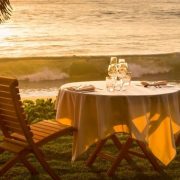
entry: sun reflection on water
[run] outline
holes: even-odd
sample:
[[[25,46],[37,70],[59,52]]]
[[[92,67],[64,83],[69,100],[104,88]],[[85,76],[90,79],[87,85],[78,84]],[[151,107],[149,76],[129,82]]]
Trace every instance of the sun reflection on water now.
[[[0,30],[0,39],[3,40],[1,39],[6,39],[7,38],[13,34],[12,31],[12,29],[8,27],[1,25]]]
[[[2,25],[1,24],[0,31],[0,47],[8,46],[12,46],[12,41],[11,43],[8,39],[13,36],[14,33],[12,28]]]

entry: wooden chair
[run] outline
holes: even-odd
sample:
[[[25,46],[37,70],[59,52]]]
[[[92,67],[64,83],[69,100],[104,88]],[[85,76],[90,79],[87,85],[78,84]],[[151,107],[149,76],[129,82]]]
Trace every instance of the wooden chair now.
[[[112,162],[112,166],[108,169],[107,174],[109,176],[113,176],[118,166],[121,162],[124,159],[137,170],[141,170],[140,168],[136,166],[131,157],[131,155],[134,155],[142,158],[146,158],[152,165],[154,169],[160,173],[163,173],[163,170],[157,162],[156,159],[153,154],[149,151],[144,143],[133,139],[129,136],[124,144],[121,143],[116,135],[117,134],[113,134],[111,135],[105,139],[99,141],[96,145],[96,147],[92,154],[91,153],[86,163],[86,165],[90,167],[93,164],[97,157],[99,157],[103,159],[108,160]],[[119,151],[117,155],[118,156],[113,156],[107,153],[101,151],[108,139],[111,139]],[[134,140],[137,144],[139,146],[143,153],[141,153],[134,151],[130,150],[130,149]]]
[[[7,151],[14,152],[15,156],[3,165],[0,169],[0,176],[7,172],[15,163],[19,161],[23,163],[24,165],[30,172],[33,175],[37,174],[36,170],[27,160],[27,156],[29,153],[33,153],[44,169],[51,177],[51,178],[55,180],[59,178],[51,169],[45,160],[43,153],[39,147],[53,139],[66,133],[75,130],[70,126],[65,126],[61,124],[57,121],[44,120],[34,124],[30,126],[28,125],[26,120],[26,116],[23,109],[21,100],[20,98],[17,79],[10,78],[0,77],[0,129],[2,130],[3,140],[0,144],[0,152]]]

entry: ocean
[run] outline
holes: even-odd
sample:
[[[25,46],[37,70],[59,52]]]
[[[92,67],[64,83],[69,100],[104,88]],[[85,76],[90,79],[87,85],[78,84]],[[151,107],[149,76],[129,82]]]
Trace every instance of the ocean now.
[[[11,0],[11,4],[13,8],[11,19],[3,24],[0,25],[0,57],[35,57],[44,56],[42,57],[81,55],[108,55],[137,54],[150,54],[180,52],[180,0],[102,0],[18,0]]]
[[[0,64],[1,74],[8,76],[9,75],[17,77],[20,83],[21,95],[24,97],[37,97],[48,96],[50,97],[58,95],[58,90],[61,85],[68,82],[79,81],[104,80],[108,73],[107,71],[110,58],[109,56],[72,56],[70,57],[59,57],[23,58],[6,58],[0,60]],[[151,80],[149,81],[165,80],[171,83],[175,83],[180,85],[180,53],[169,53],[171,54],[147,55],[134,55],[118,56],[118,58],[124,58],[128,64],[128,68],[132,75],[132,80]]]
[[[11,19],[0,25],[0,65],[1,71],[0,75],[12,75],[17,77],[23,83],[20,83],[23,97],[38,96],[53,96],[57,94],[59,86],[65,82],[75,80],[71,77],[68,81],[69,73],[66,66],[63,70],[64,64],[56,67],[57,62],[53,65],[52,57],[58,57],[91,57],[90,62],[94,56],[100,56],[128,55],[133,57],[130,61],[131,70],[135,78],[143,79],[144,77],[150,80],[155,77],[171,81],[180,80],[180,72],[179,74],[180,60],[179,56],[180,48],[180,0],[84,0],[11,0],[11,4],[13,9]],[[157,54],[165,54],[170,52],[171,56],[161,56],[160,61]],[[141,61],[138,60],[141,58],[134,55],[149,55],[150,57],[143,56]],[[37,60],[36,57],[49,57],[45,60]],[[15,58],[10,60],[1,60],[4,58]],[[103,69],[107,68],[107,64],[103,64]],[[29,64],[28,57],[33,60]],[[86,75],[80,80],[86,80]],[[156,55],[155,59],[150,55]],[[65,61],[69,61],[69,58],[65,58]],[[47,61],[52,62],[52,64],[48,64]],[[73,64],[69,63],[68,68]],[[163,62],[165,58],[167,62]],[[18,58],[25,58],[20,60]]]

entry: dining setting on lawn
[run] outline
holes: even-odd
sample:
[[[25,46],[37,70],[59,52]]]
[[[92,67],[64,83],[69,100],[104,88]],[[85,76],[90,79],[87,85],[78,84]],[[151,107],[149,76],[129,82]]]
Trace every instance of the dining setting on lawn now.
[[[174,0],[147,0],[125,0],[121,1],[115,0],[57,0],[0,0],[0,114],[0,180],[26,180],[33,179],[46,180],[50,179],[57,180],[61,179],[70,180],[93,180],[112,179],[135,180],[150,179],[167,180],[172,179],[176,180],[180,179],[180,40],[180,0]]]
[[[57,109],[56,119],[63,124],[70,125],[78,129],[74,133],[73,147],[72,152],[72,161],[74,161],[93,144],[96,143],[96,147],[94,151],[89,157],[86,164],[91,167],[97,156],[110,160],[113,164],[106,173],[110,176],[114,175],[115,171],[123,158],[125,158],[129,163],[132,160],[130,155],[134,155],[147,158],[157,172],[162,172],[163,168],[159,164],[166,166],[173,160],[176,155],[176,144],[180,130],[180,100],[179,87],[176,85],[163,80],[154,82],[148,81],[133,81],[130,79],[134,76],[129,72],[127,62],[123,59],[119,59],[118,62],[116,57],[111,57],[109,66],[108,67],[108,75],[104,81],[91,81],[67,83],[60,88],[56,103],[56,111]],[[115,157],[100,152],[105,143],[110,138],[118,148],[120,153]],[[129,134],[125,144],[121,144],[116,135],[117,133]],[[133,152],[129,149],[134,141],[139,145],[143,153]]]
[[[15,156],[3,165],[0,170],[0,176],[4,175],[13,165],[20,161],[29,170],[32,175],[38,174],[37,170],[28,162],[28,154],[33,153],[46,172],[50,175],[52,179],[60,179],[48,164],[40,147],[58,137],[68,133],[73,133],[72,144],[72,163],[75,163],[94,144],[93,152],[89,153],[85,163],[87,167],[91,167],[95,161],[97,157],[110,161],[112,163],[107,170],[107,176],[114,176],[122,160],[126,160],[129,165],[133,167],[135,171],[142,171],[141,167],[137,166],[133,156],[146,159],[152,166],[154,170],[161,174],[164,174],[164,168],[172,162],[176,155],[176,147],[179,143],[180,123],[180,87],[176,84],[170,83],[164,80],[160,81],[133,81],[133,75],[129,70],[127,62],[123,59],[118,59],[115,57],[111,57],[109,66],[107,68],[108,75],[105,80],[97,81],[88,81],[65,83],[60,87],[56,101],[56,118],[54,121],[50,120],[44,120],[28,125],[22,104],[18,86],[18,80],[14,78],[0,77],[0,116],[1,118],[0,125],[2,132],[3,140],[0,145],[1,152],[7,151],[14,152]],[[110,139],[113,147],[118,149],[117,154],[113,155],[102,150]],[[136,152],[132,148],[135,144],[140,148]],[[125,140],[122,142],[119,136],[124,136]]]

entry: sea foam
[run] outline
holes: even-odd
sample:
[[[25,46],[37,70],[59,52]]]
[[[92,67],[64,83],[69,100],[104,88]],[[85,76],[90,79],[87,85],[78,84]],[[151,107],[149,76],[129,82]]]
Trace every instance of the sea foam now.
[[[156,75],[163,73],[167,73],[173,68],[169,67],[163,66],[165,67],[160,66],[152,65],[153,64],[145,66],[143,65],[132,63],[130,63],[129,66],[130,71],[133,73],[133,77],[142,77],[143,75],[152,74],[158,74]]]
[[[40,71],[32,74],[20,76],[17,78],[20,80],[25,80],[33,82],[35,82],[49,80],[60,80],[64,79],[69,78],[69,75],[67,73],[63,72],[58,72],[53,70],[47,69],[49,68],[45,68]]]

